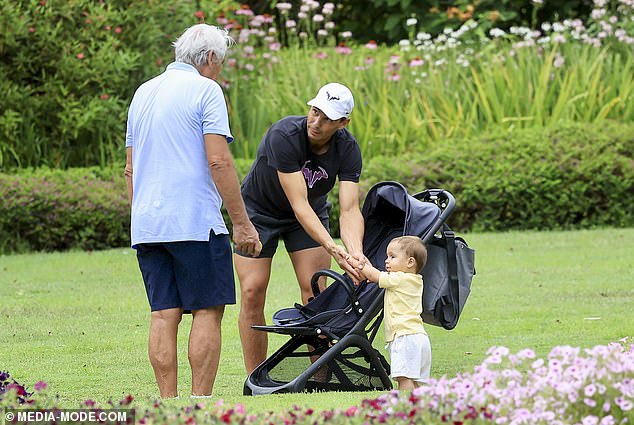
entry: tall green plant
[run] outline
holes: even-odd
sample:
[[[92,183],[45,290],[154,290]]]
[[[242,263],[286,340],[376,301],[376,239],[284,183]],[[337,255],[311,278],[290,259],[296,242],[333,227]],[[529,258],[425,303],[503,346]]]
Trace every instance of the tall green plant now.
[[[455,50],[445,51],[425,59],[415,57],[416,53],[385,49],[369,51],[360,46],[348,55],[342,55],[334,49],[310,50],[293,48],[277,53],[280,63],[272,66],[272,70],[254,78],[245,79],[235,76],[236,83],[227,90],[232,113],[232,126],[239,140],[233,148],[238,157],[252,157],[261,137],[271,123],[286,115],[307,113],[306,103],[321,85],[329,81],[339,81],[349,86],[355,95],[356,103],[349,128],[360,142],[364,155],[391,155],[405,153],[413,147],[428,148],[437,140],[455,137],[471,137],[491,127],[548,127],[562,120],[598,122],[607,118],[629,122],[634,118],[634,108],[628,99],[634,89],[634,61],[631,56],[624,57],[607,49],[571,43],[554,46],[514,48],[509,42],[499,40],[477,53],[468,54]],[[368,65],[368,54],[373,60]]]

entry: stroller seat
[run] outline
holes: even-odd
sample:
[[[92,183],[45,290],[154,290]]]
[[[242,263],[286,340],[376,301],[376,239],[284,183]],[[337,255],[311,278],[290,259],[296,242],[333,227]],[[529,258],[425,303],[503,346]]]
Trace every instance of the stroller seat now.
[[[244,387],[244,395],[310,391],[355,391],[392,389],[388,362],[372,345],[382,320],[384,290],[375,283],[365,281],[355,287],[350,277],[331,270],[320,270],[310,279],[314,298],[306,304],[278,310],[273,316],[272,325],[252,327],[261,331],[289,335],[290,339],[263,362],[247,377]],[[383,182],[371,187],[361,210],[365,223],[363,250],[366,257],[378,269],[385,270],[386,246],[395,236],[414,235],[425,241],[434,236],[452,212],[455,202],[451,193],[438,189],[426,190],[415,195],[409,195],[404,187],[396,182]],[[334,281],[321,293],[318,280],[323,276]]]
[[[312,277],[311,281],[314,297],[305,305],[296,304],[292,307],[279,310],[273,315],[272,326],[253,326],[254,329],[288,335],[298,334],[317,335],[323,335],[336,339],[343,337],[350,329],[349,324],[356,322],[375,299],[379,288],[375,285],[365,281],[356,286],[347,275],[341,275],[331,270],[320,270]],[[320,293],[318,281],[322,275],[334,279],[333,283]]]

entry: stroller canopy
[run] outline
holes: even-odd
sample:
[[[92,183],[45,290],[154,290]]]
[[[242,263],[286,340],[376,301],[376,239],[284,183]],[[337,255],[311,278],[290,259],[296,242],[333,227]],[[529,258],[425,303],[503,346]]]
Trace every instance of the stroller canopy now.
[[[385,268],[386,250],[388,243],[395,237],[406,235],[412,235],[420,237],[425,241],[437,230],[437,224],[441,212],[440,208],[433,203],[421,201],[408,194],[404,186],[396,182],[383,182],[374,186],[368,193],[362,209],[362,214],[365,220],[365,233],[363,245],[364,252],[366,256],[374,266],[381,270]]]

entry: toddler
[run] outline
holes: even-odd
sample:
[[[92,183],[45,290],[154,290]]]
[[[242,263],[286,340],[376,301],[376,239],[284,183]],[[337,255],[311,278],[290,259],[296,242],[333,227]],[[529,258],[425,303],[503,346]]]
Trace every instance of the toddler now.
[[[363,277],[377,283],[380,287],[385,288],[384,303],[384,319],[385,339],[390,351],[391,365],[391,377],[397,381],[399,390],[412,390],[429,378],[431,365],[431,343],[421,320],[423,283],[421,273],[427,259],[427,251],[421,239],[414,236],[403,236],[392,239],[387,248],[386,271],[382,272],[375,268],[368,262],[359,264],[359,270]]]

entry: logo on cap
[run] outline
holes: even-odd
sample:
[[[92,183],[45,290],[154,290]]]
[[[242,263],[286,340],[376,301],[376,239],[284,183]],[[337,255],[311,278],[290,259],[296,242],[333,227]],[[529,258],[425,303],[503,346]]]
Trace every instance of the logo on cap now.
[[[330,101],[336,100],[340,100],[340,98],[336,96],[331,96],[329,92],[327,91],[326,90],[327,99]]]

